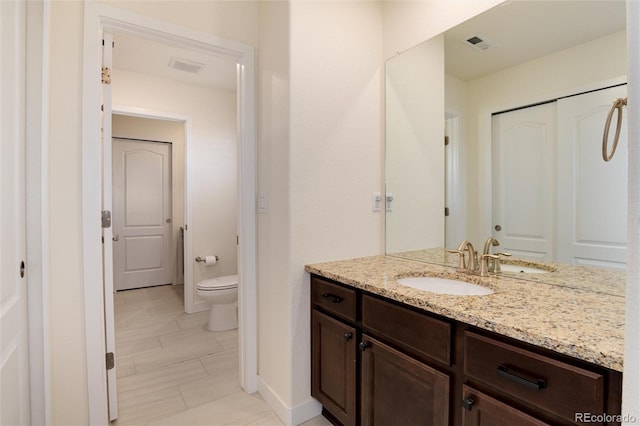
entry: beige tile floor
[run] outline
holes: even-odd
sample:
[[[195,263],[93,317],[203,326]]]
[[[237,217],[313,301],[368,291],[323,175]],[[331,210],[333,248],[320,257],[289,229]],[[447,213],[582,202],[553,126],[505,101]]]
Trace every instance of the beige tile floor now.
[[[238,385],[238,337],[237,330],[225,332],[209,332],[206,328],[208,312],[185,314],[183,307],[183,286],[162,286],[119,292],[115,295],[116,357],[119,415],[118,420],[112,425],[172,425],[176,426],[207,425],[262,425],[271,426],[282,425],[281,421],[258,394],[247,395]],[[331,424],[320,416],[307,422],[304,426],[326,426]]]

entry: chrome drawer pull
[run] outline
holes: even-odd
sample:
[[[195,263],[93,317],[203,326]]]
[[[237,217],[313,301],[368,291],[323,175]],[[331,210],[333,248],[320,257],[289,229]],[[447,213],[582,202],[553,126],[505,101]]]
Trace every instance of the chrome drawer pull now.
[[[329,293],[325,293],[321,295],[323,296],[322,297],[332,300],[333,303],[340,303],[343,299],[340,297]]]
[[[511,371],[506,365],[502,364],[497,367],[497,373],[501,376],[532,389],[539,390],[546,388],[547,386],[546,380],[529,377],[525,374],[516,372],[512,369]]]

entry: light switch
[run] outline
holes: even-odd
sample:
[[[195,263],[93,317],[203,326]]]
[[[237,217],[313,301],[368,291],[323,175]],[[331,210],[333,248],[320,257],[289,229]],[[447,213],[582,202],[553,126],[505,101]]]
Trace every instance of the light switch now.
[[[375,212],[379,212],[381,211],[382,197],[380,192],[373,192],[372,195],[372,211]]]
[[[386,193],[386,211],[390,211],[392,210],[393,194],[391,193]]]
[[[267,194],[262,192],[258,193],[257,213],[260,214],[266,214],[267,212]]]

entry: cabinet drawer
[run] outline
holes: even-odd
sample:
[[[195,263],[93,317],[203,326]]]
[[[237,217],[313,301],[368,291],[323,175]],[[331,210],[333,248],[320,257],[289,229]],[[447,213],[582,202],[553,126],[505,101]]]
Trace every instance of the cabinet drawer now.
[[[382,336],[387,340],[418,354],[450,365],[451,357],[451,324],[397,305],[363,294],[362,305],[362,326]]]
[[[602,375],[523,349],[467,331],[464,337],[464,372],[470,378],[482,382],[511,397],[516,398],[557,415],[573,423],[576,413],[602,414],[604,403],[604,379]]]
[[[356,321],[356,292],[357,291],[333,284],[316,276],[311,276],[311,299],[314,307],[318,307],[337,316],[350,321]]]

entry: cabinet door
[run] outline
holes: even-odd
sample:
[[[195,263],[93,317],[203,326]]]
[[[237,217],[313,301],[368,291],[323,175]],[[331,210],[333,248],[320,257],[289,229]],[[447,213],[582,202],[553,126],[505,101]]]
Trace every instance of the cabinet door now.
[[[361,393],[362,425],[394,426],[423,425],[437,426],[449,424],[449,376],[438,371],[364,334],[360,346],[362,352]]]
[[[312,394],[323,406],[326,410],[345,426],[354,426],[356,422],[356,333],[355,329],[316,310],[312,310],[312,341],[311,356],[312,368]]]
[[[462,414],[463,426],[511,426],[515,425],[522,426],[544,426],[548,424],[532,417],[514,408],[484,394],[464,384],[463,389],[463,410]]]

